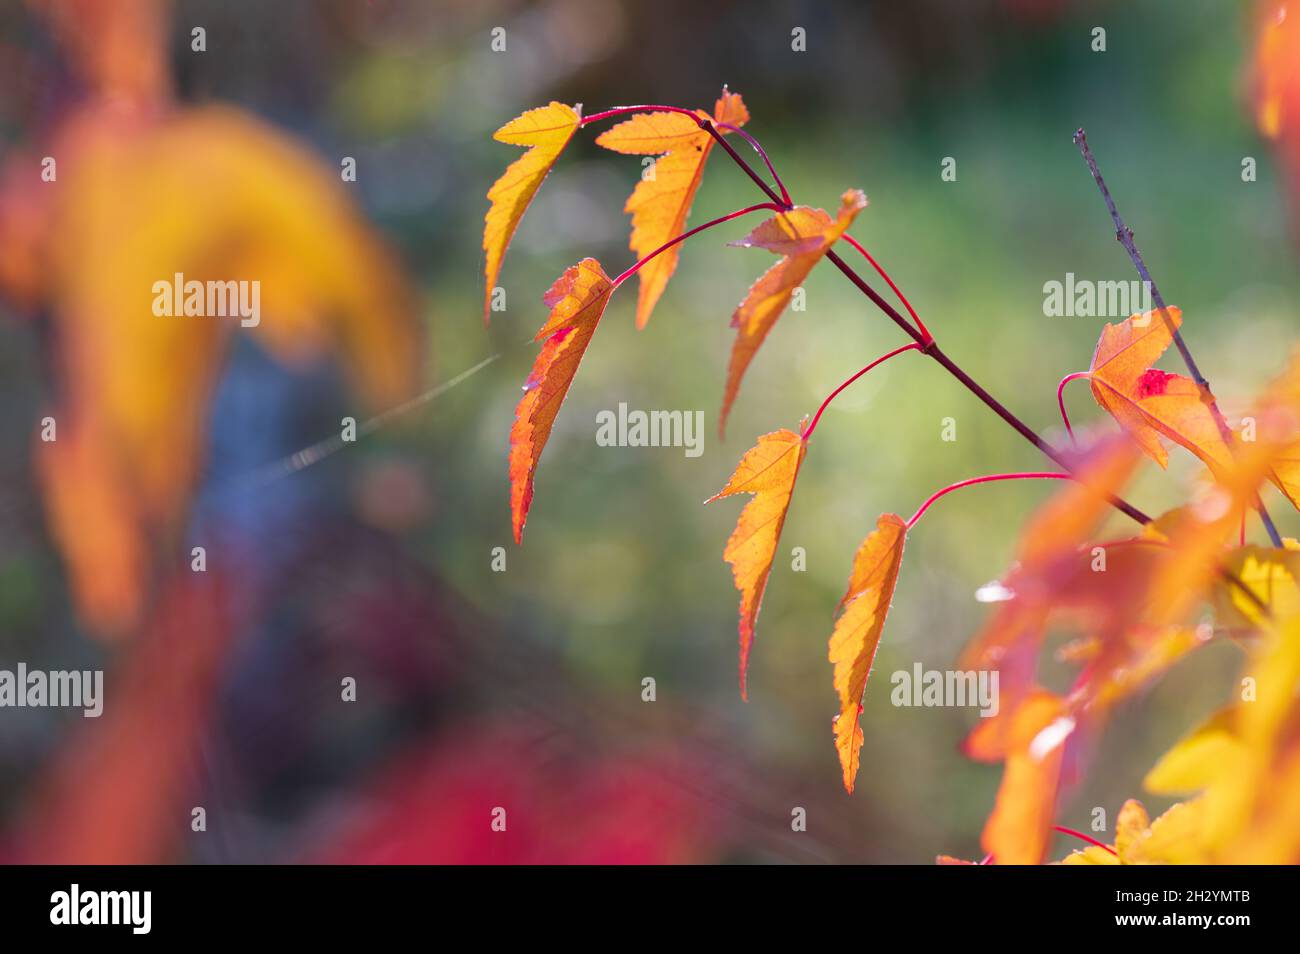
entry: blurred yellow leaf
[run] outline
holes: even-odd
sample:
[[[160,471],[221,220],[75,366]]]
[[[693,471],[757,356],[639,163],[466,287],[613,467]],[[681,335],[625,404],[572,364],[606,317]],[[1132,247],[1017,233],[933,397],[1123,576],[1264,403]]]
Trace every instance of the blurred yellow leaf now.
[[[198,472],[210,397],[230,331],[252,334],[279,359],[302,364],[335,352],[364,400],[378,408],[408,396],[417,378],[417,318],[404,276],[343,191],[340,181],[298,145],[266,125],[232,109],[213,107],[154,119],[124,118],[118,110],[84,109],[60,130],[54,151],[60,158],[58,190],[49,204],[39,259],[47,265],[43,296],[57,328],[58,440],[41,446],[39,462],[54,530],[68,560],[78,603],[92,626],[116,632],[135,624],[146,598],[148,569],[155,550],[169,548]],[[245,282],[258,293],[256,314],[249,318],[185,315],[178,301],[158,315],[156,283],[170,284],[184,282]]]

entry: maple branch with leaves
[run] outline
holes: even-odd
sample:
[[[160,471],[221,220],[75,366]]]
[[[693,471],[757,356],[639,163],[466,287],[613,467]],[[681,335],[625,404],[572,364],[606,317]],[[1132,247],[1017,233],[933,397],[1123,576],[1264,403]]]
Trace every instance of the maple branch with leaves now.
[[[1258,494],[1259,483],[1272,480],[1294,505],[1300,495],[1300,439],[1281,420],[1300,390],[1300,362],[1260,399],[1258,413],[1267,433],[1245,444],[1229,429],[1178,331],[1182,313],[1156,296],[1157,309],[1104,327],[1091,367],[1063,378],[1056,397],[1072,448],[1052,446],[946,354],[885,268],[847,231],[868,202],[860,190],[845,191],[836,214],[794,203],[767,151],[744,127],[751,117],[740,96],[724,88],[712,112],[659,105],[617,107],[583,118],[579,109],[555,102],[520,115],[495,133],[499,140],[529,148],[490,189],[485,228],[485,318],[509,241],[536,191],[577,129],[602,120],[629,116],[596,138],[597,144],[618,153],[656,156],[624,207],[633,219],[630,246],[639,258],[613,280],[591,257],[567,269],[542,299],[551,312],[535,339],[543,343],[517,408],[510,438],[511,515],[515,540],[521,542],[541,452],[612,293],[635,274],[641,277],[635,321],[643,328],[673,274],[685,239],[759,210],[775,213],[734,245],[763,248],[780,257],[753,285],[731,318],[736,331],[719,420],[721,433],[749,363],[814,266],[825,257],[912,341],[867,363],[832,391],[797,433],[783,428],[764,435],[743,455],[726,485],[707,502],[738,494],[751,495],[723,552],[739,591],[739,673],[742,698],[759,610],[802,462],[823,413],[839,394],[880,364],[912,350],[929,356],[1063,471],[980,475],[943,488],[924,501],[910,519],[883,513],[856,553],[827,648],[841,709],[833,724],[845,789],[852,793],[863,742],[861,702],[897,581],[906,537],[933,502],[952,492],[991,481],[1062,479],[1068,486],[1032,520],[1005,590],[1013,595],[962,656],[966,668],[1004,670],[1009,679],[1007,712],[973,731],[962,748],[973,759],[1006,763],[1005,779],[982,839],[991,860],[1040,860],[1054,826],[1053,811],[1067,751],[1078,745],[1079,727],[1099,725],[1113,706],[1200,644],[1183,622],[1195,598],[1216,581],[1225,582],[1259,625],[1272,625],[1268,601],[1219,555],[1250,506],[1256,506],[1275,545],[1278,536]],[[1119,496],[1143,452],[1164,467],[1165,439],[1184,446],[1208,464],[1222,495],[1211,510],[1184,509],[1155,520]],[[1012,652],[1037,656],[1035,638],[1061,605],[1084,602],[1106,640],[1100,648],[1072,650],[1086,664],[1071,692],[1059,696],[1035,685],[1033,667],[1007,667]],[[719,146],[768,199],[686,230],[685,225],[708,155]],[[1113,506],[1144,527],[1140,536],[1091,547],[1094,574],[1099,552],[1127,564],[1123,578],[1139,581],[1132,592],[1100,594],[1078,565],[1101,518]],[[1095,400],[1121,427],[1121,435],[1080,447],[1063,405],[1066,383],[1087,378]],[[841,239],[861,254],[904,305],[909,321],[832,247]],[[1079,131],[1077,138],[1144,280],[1150,279]],[[1159,371],[1151,364],[1177,342],[1194,380]],[[733,134],[745,140],[765,164],[775,188],[727,141]],[[1137,625],[1143,638],[1110,638]]]

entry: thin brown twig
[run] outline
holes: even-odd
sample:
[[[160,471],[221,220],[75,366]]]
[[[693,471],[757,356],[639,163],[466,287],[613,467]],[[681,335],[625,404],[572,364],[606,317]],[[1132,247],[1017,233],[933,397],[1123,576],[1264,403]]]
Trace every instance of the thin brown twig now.
[[[1086,162],[1104,200],[1116,229],[1116,238],[1124,247],[1144,284],[1150,289],[1152,300],[1171,333],[1172,339],[1191,377],[1200,391],[1202,400],[1210,411],[1226,444],[1231,447],[1232,432],[1218,406],[1208,381],[1201,372],[1180,332],[1168,315],[1166,305],[1134,241],[1134,233],[1123,221],[1087,141],[1085,130],[1079,127],[1074,134],[1073,139]],[[1255,505],[1268,535],[1274,546],[1279,548],[1283,545],[1278,531],[1262,501],[1257,495]]]

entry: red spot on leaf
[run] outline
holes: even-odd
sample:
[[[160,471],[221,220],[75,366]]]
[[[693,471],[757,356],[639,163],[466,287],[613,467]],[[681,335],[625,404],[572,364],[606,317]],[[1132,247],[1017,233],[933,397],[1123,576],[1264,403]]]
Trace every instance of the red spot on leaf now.
[[[1136,390],[1138,399],[1154,396],[1159,396],[1165,393],[1170,380],[1177,377],[1176,375],[1152,368],[1143,373],[1138,380]]]

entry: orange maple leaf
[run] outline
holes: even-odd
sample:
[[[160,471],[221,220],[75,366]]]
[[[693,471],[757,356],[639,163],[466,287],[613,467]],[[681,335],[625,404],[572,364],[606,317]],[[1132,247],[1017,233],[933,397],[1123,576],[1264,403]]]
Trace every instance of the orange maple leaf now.
[[[497,141],[528,147],[528,151],[509,166],[486,193],[491,205],[486,215],[483,242],[485,257],[485,289],[484,320],[488,321],[491,300],[508,246],[518,225],[541,184],[581,123],[580,109],[553,101],[549,105],[527,111],[504,125],[493,134]]]
[[[535,362],[517,409],[510,437],[509,467],[513,532],[516,542],[520,542],[532,498],[536,467],[559,410],[615,286],[597,260],[587,258],[563,272],[544,296],[544,302],[551,310],[547,321],[533,340],[547,339]]]
[[[842,194],[838,217],[833,220],[824,210],[801,206],[777,215],[761,224],[746,238],[734,244],[746,247],[760,247],[784,256],[756,281],[732,316],[731,326],[738,330],[732,349],[719,424],[719,433],[724,435],[726,421],[745,372],[765,338],[788,304],[796,287],[801,285],[815,265],[844,233],[868,202],[861,190],[849,190]]]
[[[1093,397],[1161,467],[1167,467],[1168,455],[1160,439],[1161,435],[1177,440],[1177,435],[1161,425],[1161,417],[1154,419],[1143,406],[1143,399],[1152,395],[1165,395],[1176,376],[1150,370],[1155,361],[1165,352],[1181,322],[1181,309],[1168,306],[1162,316],[1158,310],[1134,315],[1116,324],[1107,324],[1103,329],[1092,360],[1089,379]],[[1171,398],[1179,396],[1182,389],[1175,385]]]
[[[727,484],[705,503],[736,494],[747,493],[755,495],[744,507],[724,550],[724,559],[732,565],[735,584],[741,594],[739,626],[740,647],[739,658],[741,698],[747,698],[747,665],[756,621],[799,469],[806,452],[806,445],[800,435],[784,428],[761,436],[755,446],[744,454]]]
[[[856,553],[849,586],[841,605],[843,609],[830,636],[828,657],[833,666],[833,683],[840,700],[840,711],[835,721],[835,738],[846,790],[851,793],[859,766],[859,756],[864,737],[859,722],[862,698],[898,578],[907,530],[906,522],[894,513],[879,516],[876,530],[867,536]]]
[[[682,113],[656,112],[638,114],[606,131],[596,139],[597,144],[623,154],[662,155],[653,165],[653,175],[638,182],[623,210],[633,216],[630,247],[641,259],[682,233],[715,140],[700,124]],[[638,329],[644,327],[677,266],[681,245],[666,250],[641,268],[636,321]],[[724,89],[711,117],[714,123],[741,126],[750,118],[741,96]],[[701,109],[698,114],[703,121],[711,118]]]
[[[1109,497],[1124,488],[1140,460],[1134,444],[1118,434],[1088,450],[1073,465],[1075,476],[1035,512],[1028,522],[1017,549],[1015,568],[1004,579],[1005,588],[1014,596],[1000,605],[960,656],[959,669],[999,669],[1003,700],[1019,698],[1033,678],[1032,660],[1038,649],[1044,629],[1055,611],[1066,609],[1087,614],[1090,631],[1105,624],[1103,614],[1113,603],[1121,587],[1134,581],[1125,573],[1094,573],[1092,549],[1085,546],[1110,509]]]
[[[1168,459],[1159,439],[1161,435],[1179,444],[1201,459],[1220,482],[1231,482],[1236,468],[1234,452],[1240,452],[1240,442],[1229,433],[1227,441],[1213,406],[1213,397],[1189,378],[1148,367],[1171,344],[1173,331],[1182,318],[1178,308],[1168,307],[1170,322],[1160,321],[1158,311],[1136,315],[1117,325],[1105,326],[1093,362],[1090,378],[1094,397],[1162,467]],[[1282,449],[1274,448],[1267,476],[1296,507],[1300,508],[1300,440]],[[1300,407],[1300,374],[1293,368],[1286,373],[1290,376],[1273,385],[1273,399],[1283,400],[1282,390],[1291,389],[1285,399]]]

